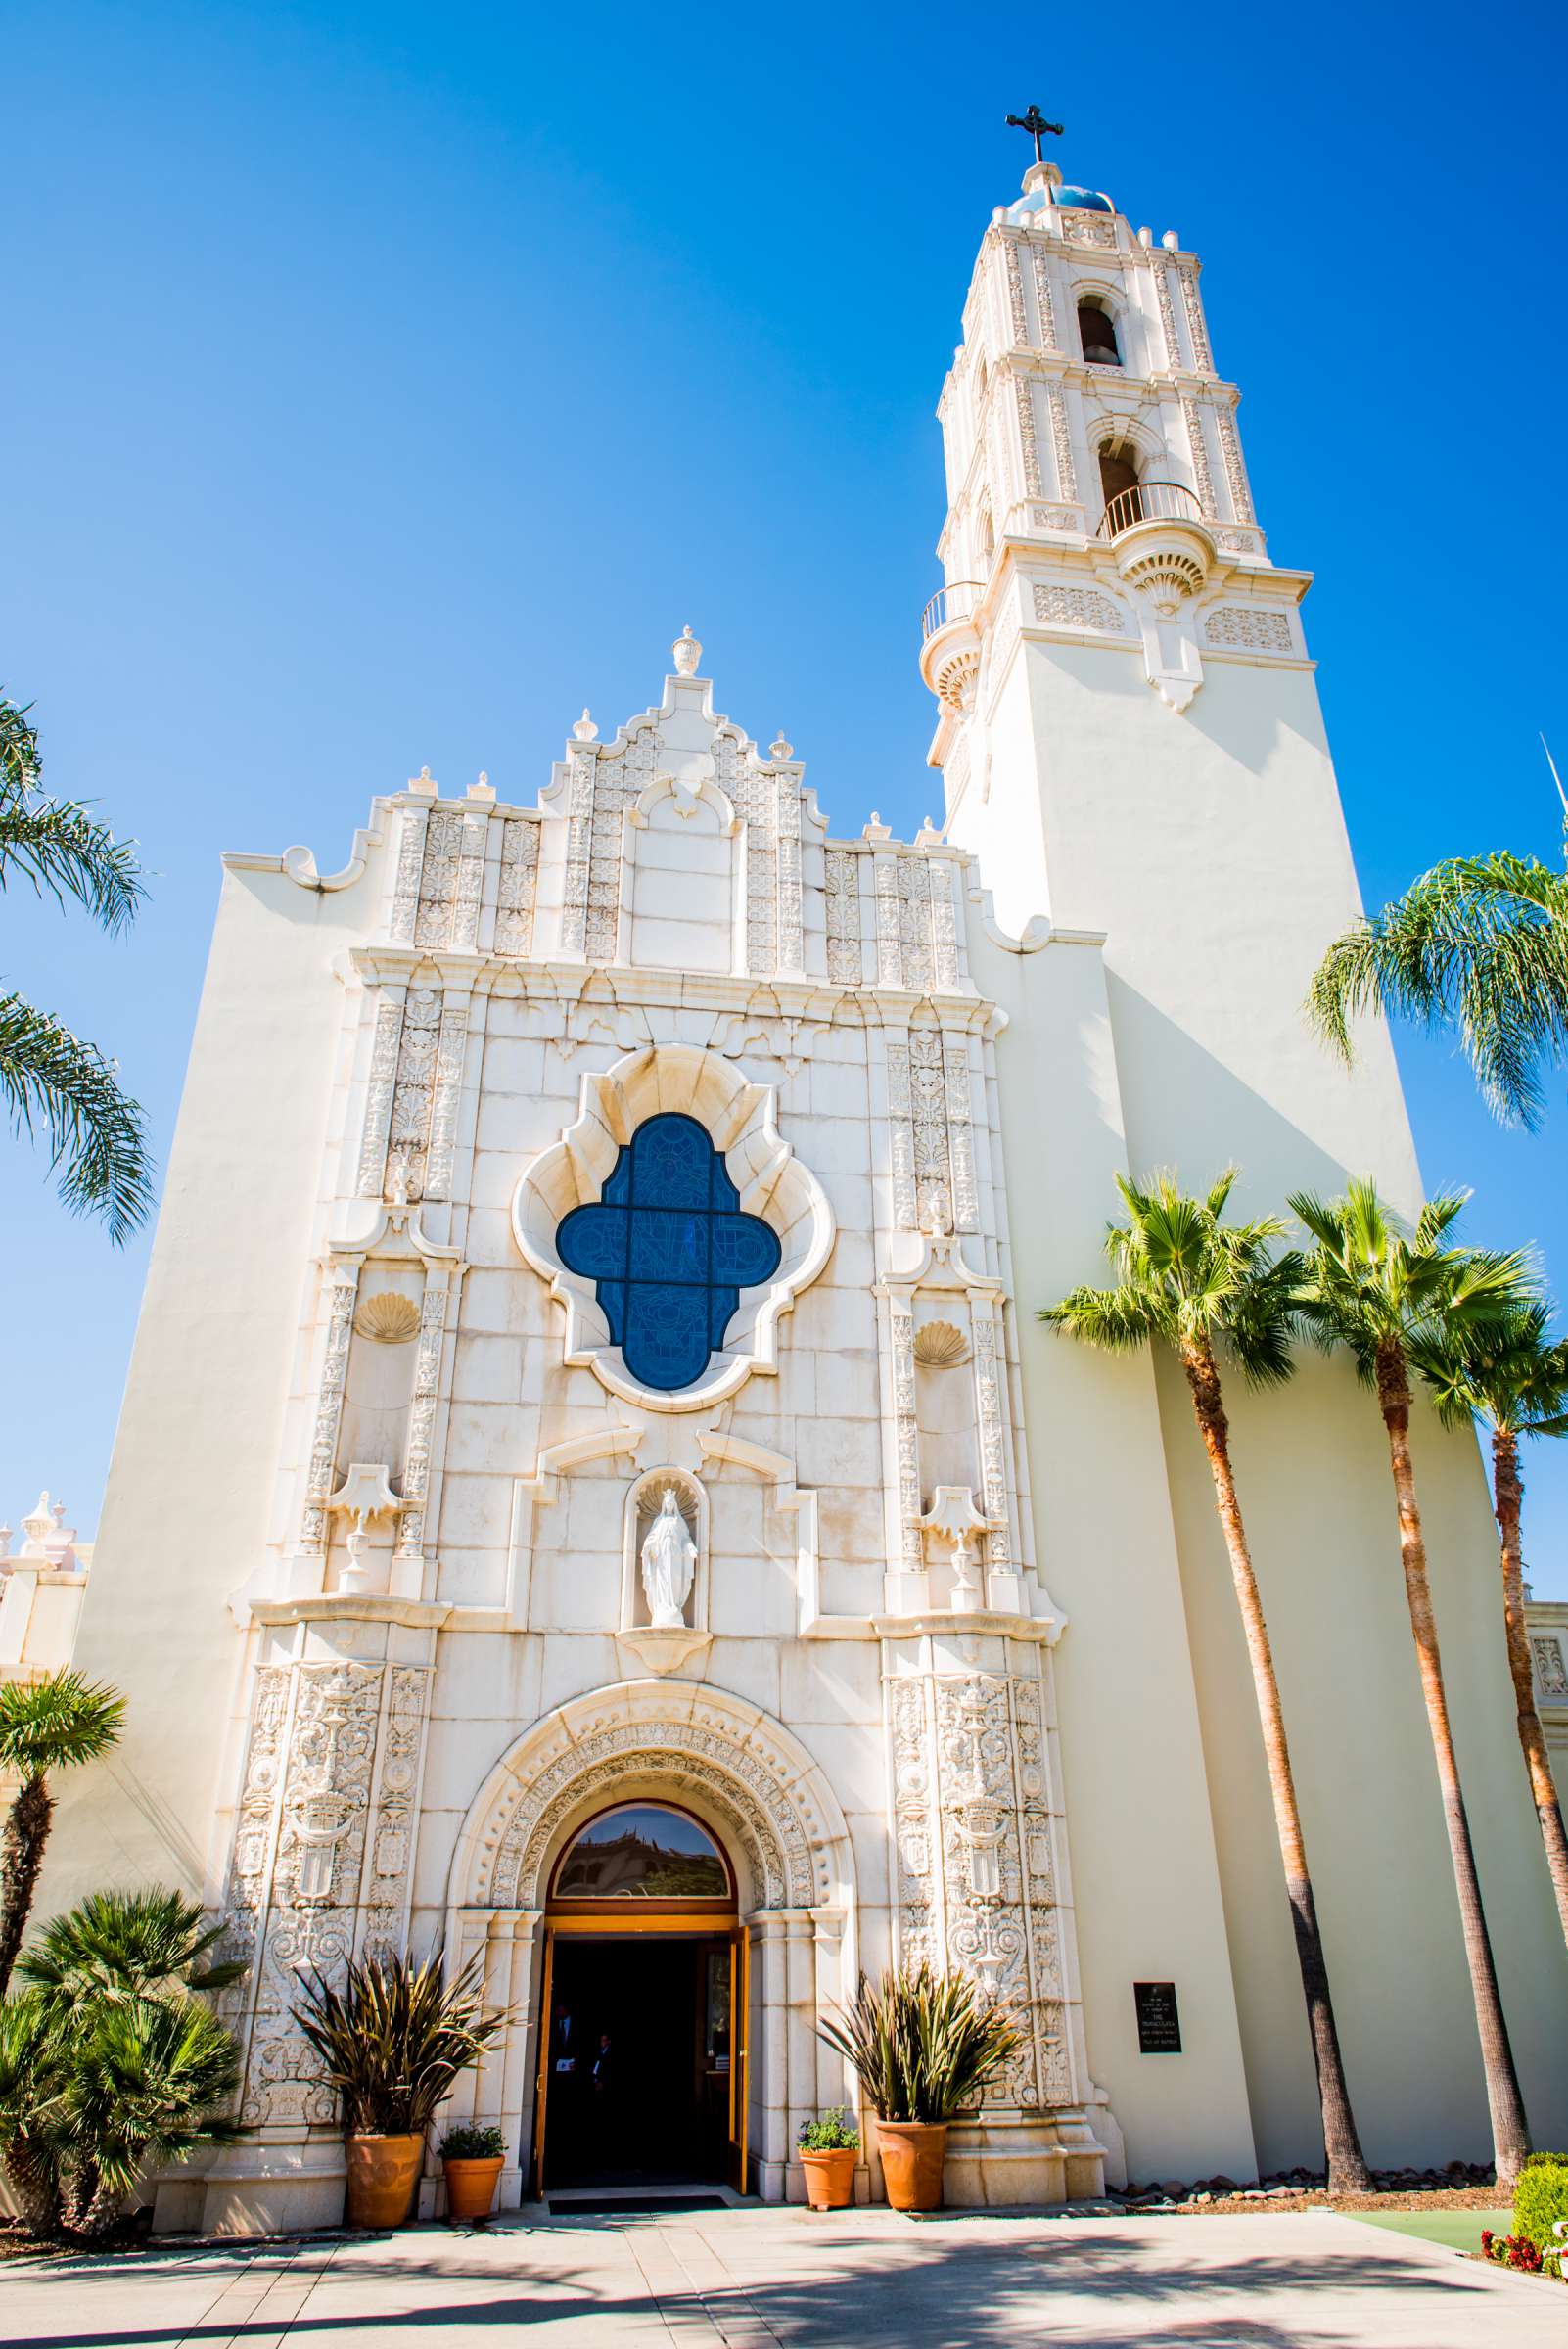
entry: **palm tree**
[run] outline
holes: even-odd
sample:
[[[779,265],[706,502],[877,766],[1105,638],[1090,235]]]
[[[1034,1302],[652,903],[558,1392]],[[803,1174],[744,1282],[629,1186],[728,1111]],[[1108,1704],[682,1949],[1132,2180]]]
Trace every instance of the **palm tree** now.
[[[73,2156],[66,2181],[64,2215],[71,2229],[88,2235],[107,2232],[148,2166],[179,2160],[201,2145],[235,2142],[244,2126],[226,2115],[241,2083],[236,2042],[209,2009],[192,1999],[153,2000],[117,2004],[95,2000],[72,2058],[62,2103]]]
[[[1256,1385],[1280,1384],[1290,1375],[1295,1294],[1304,1269],[1298,1256],[1270,1254],[1283,1226],[1274,1219],[1227,1224],[1222,1218],[1237,1171],[1225,1172],[1202,1200],[1181,1195],[1173,1175],[1161,1174],[1142,1189],[1117,1176],[1130,1221],[1107,1230],[1107,1253],[1117,1278],[1112,1289],[1080,1288],[1040,1317],[1076,1338],[1116,1352],[1166,1343],[1180,1360],[1207,1454],[1248,1651],[1315,2064],[1330,2192],[1365,2192],[1370,2185],[1347,2088],[1268,1633],[1236,1493],[1218,1356],[1222,1353]]]
[[[1516,1725],[1564,1936],[1568,1941],[1568,1841],[1536,1701],[1525,1619],[1521,1526],[1523,1484],[1518,1455],[1522,1437],[1568,1436],[1568,1341],[1549,1342],[1547,1309],[1538,1300],[1517,1306],[1498,1326],[1439,1334],[1410,1348],[1410,1359],[1432,1391],[1440,1415],[1451,1425],[1469,1425],[1479,1418],[1490,1429],[1495,1512],[1499,1532],[1505,1641],[1516,1700]]]
[[[70,1209],[102,1214],[117,1245],[144,1220],[152,1199],[152,1177],[142,1110],[120,1087],[112,1062],[54,1017],[10,990],[0,990],[0,1089],[14,1131],[31,1133],[41,1124],[51,1152],[51,1165],[62,1168],[60,1194]],[[42,796],[37,736],[25,710],[0,695],[0,891],[17,875],[31,883],[36,895],[78,901],[110,934],[117,934],[133,919],[145,890],[131,844],[120,842],[80,804]]]
[[[0,1850],[0,1998],[6,1994],[30,1909],[54,1812],[46,1773],[97,1760],[117,1742],[124,1714],[124,1699],[116,1692],[67,1668],[33,1683],[0,1682],[0,1771],[19,1776],[23,1782],[10,1807]]]
[[[160,1996],[215,1992],[240,1980],[249,1969],[243,1960],[207,1961],[227,1928],[223,1923],[204,1925],[202,1905],[177,1891],[153,1888],[131,1893],[110,1890],[89,1895],[74,1909],[50,1920],[16,1961],[17,1976],[67,2007],[87,1994],[116,2005]]]
[[[1448,1236],[1463,1205],[1463,1194],[1427,1201],[1408,1234],[1368,1181],[1357,1181],[1342,1201],[1327,1203],[1302,1192],[1288,1202],[1315,1243],[1298,1298],[1304,1316],[1320,1343],[1348,1347],[1363,1379],[1375,1388],[1387,1434],[1398,1513],[1406,1590],[1440,1785],[1486,2077],[1498,2186],[1511,2187],[1529,2150],[1528,2129],[1502,2009],[1449,1716],[1409,1441],[1411,1350],[1439,1336],[1497,1326],[1527,1293],[1524,1259],[1450,1246]]]
[[[1455,1027],[1486,1099],[1499,1119],[1534,1128],[1543,1114],[1545,1070],[1568,1060],[1568,876],[1537,860],[1497,853],[1444,860],[1372,918],[1364,916],[1331,945],[1310,988],[1307,1008],[1312,1024],[1348,1064],[1354,1058],[1350,1023],[1357,1014],[1379,1011],[1411,1019],[1428,1028]]]

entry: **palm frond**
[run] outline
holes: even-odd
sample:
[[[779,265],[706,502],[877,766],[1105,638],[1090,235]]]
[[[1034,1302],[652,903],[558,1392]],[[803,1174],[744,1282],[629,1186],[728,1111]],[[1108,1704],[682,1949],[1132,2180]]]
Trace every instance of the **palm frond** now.
[[[300,2029],[324,2066],[324,2077],[340,2096],[346,2127],[391,2132],[423,2132],[458,2074],[474,2062],[506,2024],[506,2012],[485,2012],[477,1994],[481,1962],[477,1957],[448,1984],[438,1958],[418,1965],[401,1956],[347,1961],[342,1988],[315,1969],[298,1974],[301,1997],[293,2010]]]
[[[927,1960],[886,1970],[875,1985],[861,1974],[855,1998],[844,2014],[829,2014],[817,2027],[818,2035],[850,2063],[874,2108],[883,2120],[939,2123],[978,2104],[986,2087],[1021,2045],[1020,2036],[1001,2008],[984,1998],[972,1978],[954,1969],[938,1975]]]
[[[241,1961],[204,1962],[226,1929],[222,1923],[205,1925],[202,1905],[177,1891],[151,1888],[134,1892],[101,1891],[87,1896],[77,1907],[49,1920],[18,1960],[17,1975],[69,2004],[88,1994],[115,2003],[169,1993],[216,1991],[242,1978],[249,1968]]]
[[[116,1245],[144,1221],[152,1202],[152,1173],[143,1111],[119,1086],[113,1065],[96,1047],[75,1037],[60,1021],[13,992],[0,994],[0,1097],[9,1109],[13,1130],[32,1134],[41,1124],[51,1152],[51,1167],[63,1167],[59,1192],[69,1208],[102,1215]]]
[[[1435,867],[1374,917],[1364,917],[1331,945],[1312,984],[1306,1008],[1317,1032],[1348,1063],[1353,1056],[1351,1020],[1369,1011],[1405,1017],[1427,1029],[1454,1027],[1489,1105],[1502,1121],[1535,1127],[1545,1106],[1544,1071],[1568,1059],[1568,878],[1545,864],[1501,853],[1447,860]]]
[[[117,1742],[125,1714],[125,1699],[108,1684],[90,1681],[72,1669],[61,1670],[32,1684],[0,1681],[0,1765],[25,1779],[44,1775],[51,1770],[78,1766],[100,1758]]]

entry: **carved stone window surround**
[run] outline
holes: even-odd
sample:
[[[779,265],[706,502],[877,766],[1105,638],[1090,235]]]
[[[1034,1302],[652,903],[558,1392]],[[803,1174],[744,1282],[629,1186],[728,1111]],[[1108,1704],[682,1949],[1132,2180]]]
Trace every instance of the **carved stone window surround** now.
[[[512,1203],[512,1224],[519,1248],[566,1310],[565,1359],[590,1368],[611,1393],[653,1411],[703,1409],[736,1392],[752,1373],[777,1370],[777,1321],[825,1266],[836,1232],[825,1190],[777,1130],[777,1087],[754,1082],[724,1056],[683,1043],[633,1051],[605,1071],[583,1077],[579,1117],[522,1174]],[[741,1211],[770,1221],[783,1248],[779,1269],[764,1290],[744,1292],[724,1348],[691,1386],[669,1393],[645,1388],[631,1378],[611,1340],[592,1281],[569,1270],[555,1243],[556,1228],[570,1209],[596,1199],[623,1145],[646,1116],[672,1110],[692,1115],[707,1128],[740,1195]]]

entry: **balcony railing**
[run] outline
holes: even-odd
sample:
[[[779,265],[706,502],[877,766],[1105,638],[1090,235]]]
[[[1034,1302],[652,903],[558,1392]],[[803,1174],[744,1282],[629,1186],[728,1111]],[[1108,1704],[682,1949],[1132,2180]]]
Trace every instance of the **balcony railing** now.
[[[1111,498],[1105,508],[1097,535],[1111,541],[1137,525],[1160,521],[1190,521],[1202,524],[1204,518],[1197,497],[1184,485],[1168,482],[1146,482],[1124,489]]]
[[[949,583],[931,597],[922,614],[921,630],[923,643],[951,622],[971,618],[986,592],[985,582],[967,580]]]

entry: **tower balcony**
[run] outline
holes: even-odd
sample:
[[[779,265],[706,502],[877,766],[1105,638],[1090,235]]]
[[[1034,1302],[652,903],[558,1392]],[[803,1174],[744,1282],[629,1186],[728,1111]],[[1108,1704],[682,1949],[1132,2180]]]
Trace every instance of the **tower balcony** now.
[[[964,580],[949,583],[931,597],[922,615],[921,673],[929,688],[947,709],[962,714],[979,669],[981,642],[978,615],[988,590],[986,581]]]
[[[1216,542],[1193,492],[1180,484],[1156,481],[1139,483],[1118,492],[1107,503],[1097,534],[1111,546],[1121,577],[1131,587],[1149,590],[1158,609],[1170,609],[1204,586],[1216,557]]]

